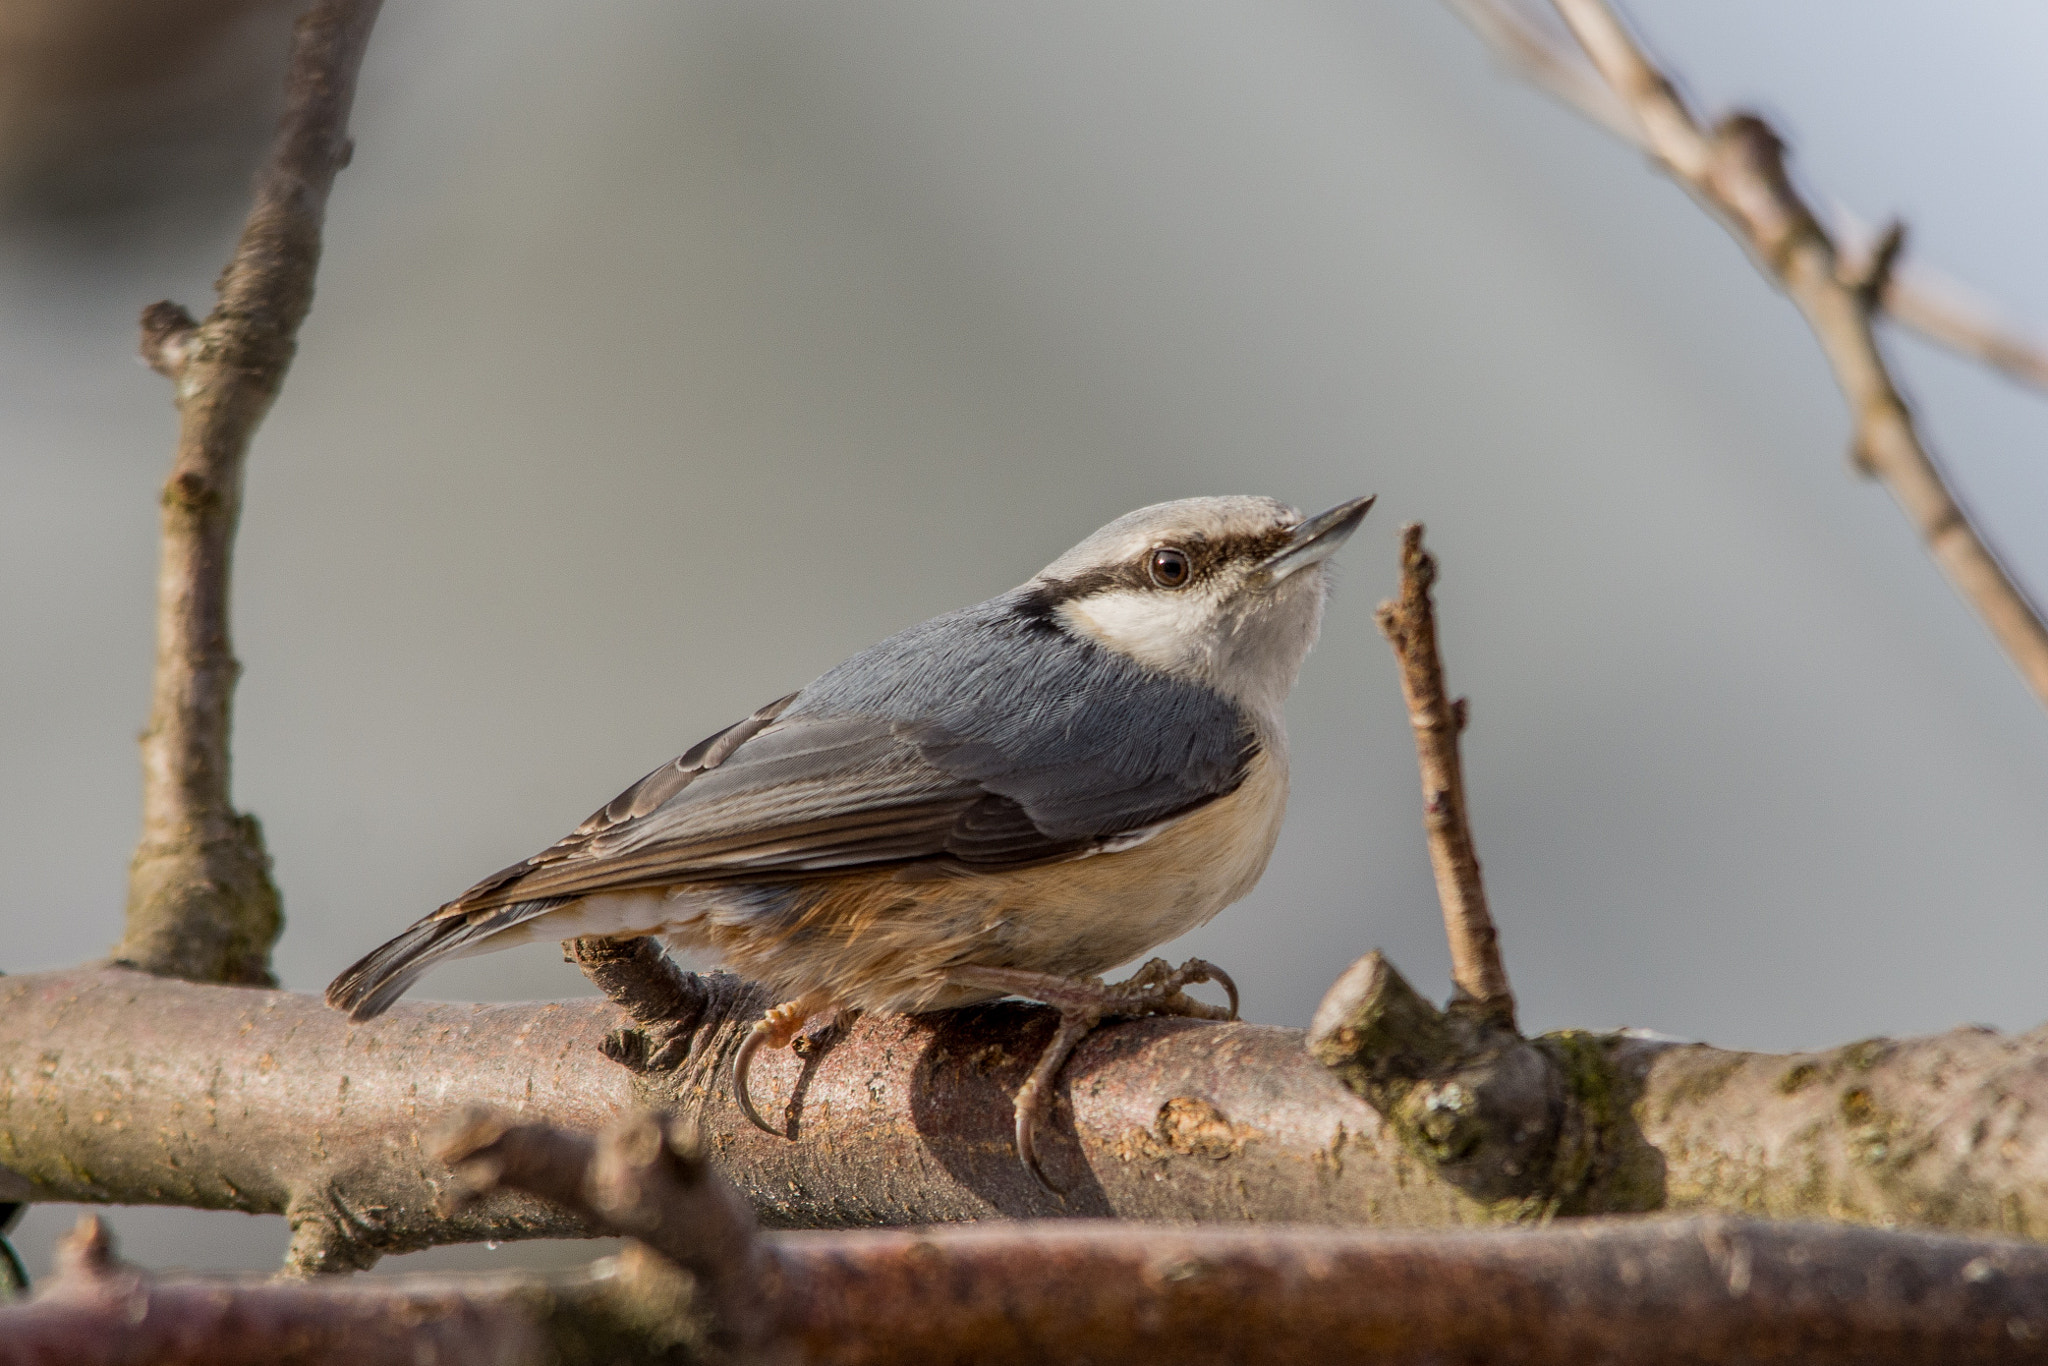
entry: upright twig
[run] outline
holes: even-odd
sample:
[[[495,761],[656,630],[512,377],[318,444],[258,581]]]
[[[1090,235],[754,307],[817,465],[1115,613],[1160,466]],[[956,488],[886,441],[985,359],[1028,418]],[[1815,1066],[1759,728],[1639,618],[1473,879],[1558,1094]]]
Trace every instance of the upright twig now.
[[[282,925],[279,901],[257,820],[234,809],[230,797],[230,703],[238,671],[229,636],[230,568],[248,443],[283,381],[311,300],[326,201],[335,175],[349,160],[348,118],[359,68],[381,0],[320,0],[297,22],[281,128],[234,255],[217,283],[218,305],[202,323],[169,301],[152,305],[142,314],[142,356],[173,382],[180,423],[178,446],[161,501],[163,541],[158,583],[157,644],[150,723],[143,737],[143,831],[131,868],[126,925],[116,960],[164,975],[231,983],[270,984],[269,951]]]
[[[2048,705],[2048,620],[2010,576],[1972,521],[1924,444],[1873,333],[1873,318],[1884,312],[1923,336],[2035,385],[2048,384],[2048,357],[2040,346],[1962,302],[1955,290],[1895,268],[1900,237],[1890,233],[1866,250],[1842,251],[1793,184],[1785,167],[1783,141],[1761,117],[1738,112],[1708,131],[1694,118],[1669,76],[1648,58],[1606,0],[1552,0],[1580,51],[1562,51],[1520,0],[1452,0],[1485,39],[1547,91],[1645,149],[1746,247],[1758,267],[1787,292],[1817,337],[1851,408],[1856,465],[1886,484],[1955,588],[1982,617],[2038,698]],[[1632,127],[1616,126],[1614,99],[1630,112]]]
[[[1515,1005],[1488,908],[1475,847],[1468,823],[1458,738],[1468,719],[1465,699],[1451,700],[1446,692],[1437,642],[1431,591],[1436,575],[1436,561],[1423,547],[1423,525],[1411,522],[1402,531],[1402,579],[1399,599],[1382,602],[1376,618],[1399,658],[1403,688],[1418,749],[1429,848],[1451,953],[1453,982],[1460,993],[1512,1027]]]

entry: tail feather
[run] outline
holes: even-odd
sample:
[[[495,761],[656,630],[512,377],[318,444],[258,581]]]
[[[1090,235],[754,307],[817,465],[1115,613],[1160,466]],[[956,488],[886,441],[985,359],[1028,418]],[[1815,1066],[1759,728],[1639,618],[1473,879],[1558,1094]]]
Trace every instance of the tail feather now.
[[[443,960],[473,952],[481,940],[563,904],[568,898],[551,898],[495,908],[475,915],[437,914],[423,919],[372,951],[340,974],[326,989],[326,1004],[347,1013],[352,1020],[365,1021],[384,1013],[428,969]]]

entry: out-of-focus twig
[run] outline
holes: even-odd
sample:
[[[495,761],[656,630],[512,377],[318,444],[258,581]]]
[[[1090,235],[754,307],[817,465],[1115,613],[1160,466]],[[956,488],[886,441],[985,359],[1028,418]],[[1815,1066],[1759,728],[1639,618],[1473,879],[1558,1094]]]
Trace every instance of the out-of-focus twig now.
[[[1508,65],[1539,88],[1628,143],[1649,150],[1647,134],[1631,108],[1601,76],[1549,7],[1529,0],[1445,0]],[[1965,287],[1922,261],[1899,261],[1884,277],[1879,303],[1885,316],[1929,341],[1995,367],[2017,381],[2048,391],[2048,344],[2000,316]],[[1839,207],[1829,219],[1843,257],[1862,257],[1879,236]]]
[[[1886,484],[1951,582],[1986,622],[2037,697],[2048,705],[2048,621],[2000,563],[1927,450],[1873,334],[1872,318],[1883,311],[1931,339],[2034,384],[2048,384],[2048,351],[1959,301],[1955,292],[1898,268],[1899,235],[1883,250],[1843,251],[1786,174],[1783,141],[1761,117],[1737,112],[1710,130],[1699,125],[1668,75],[1649,59],[1606,0],[1551,0],[1578,46],[1573,51],[1521,0],[1451,0],[1484,38],[1546,90],[1642,147],[1721,221],[1798,306],[1820,342],[1853,413],[1855,462]],[[1631,116],[1618,130],[1609,96],[1618,98]]]
[[[1423,525],[1413,522],[1402,529],[1400,597],[1381,603],[1376,618],[1400,661],[1403,690],[1417,744],[1430,853],[1451,953],[1453,982],[1461,993],[1513,1028],[1514,1002],[1489,910],[1467,815],[1458,737],[1468,718],[1465,700],[1452,701],[1445,690],[1431,595],[1436,575],[1436,560],[1422,547]]]
[[[143,831],[130,871],[127,920],[115,959],[159,974],[230,983],[270,984],[269,951],[281,926],[280,907],[259,825],[232,807],[229,784],[232,693],[239,670],[229,635],[230,567],[248,443],[283,381],[312,298],[325,205],[335,175],[351,157],[347,125],[357,74],[381,0],[320,0],[298,21],[291,53],[284,118],[235,253],[219,280],[217,306],[203,322],[169,301],[149,306],[142,317],[142,357],[173,382],[181,422],[176,456],[162,495],[162,548],[158,582],[156,655],[151,716],[143,741]]]
[[[469,1195],[511,1190],[551,1200],[599,1228],[635,1238],[690,1275],[697,1289],[702,1335],[720,1357],[733,1361],[769,1362],[789,1359],[773,1297],[773,1265],[750,1206],[741,1194],[706,1161],[700,1145],[681,1123],[648,1113],[626,1116],[594,1140],[544,1124],[517,1124],[484,1109],[466,1114],[440,1136],[437,1154],[452,1167]]]
[[[1518,74],[1620,139],[1649,151],[1647,136],[1634,111],[1608,85],[1567,30],[1555,23],[1555,11],[1532,0],[1445,0],[1448,5]],[[1924,262],[1901,261],[1886,275],[1879,305],[1886,316],[1927,340],[1992,366],[2018,381],[2048,391],[2048,343],[2004,318],[1966,287]],[[1853,259],[1867,252],[1879,235],[1838,205],[1827,218],[1842,256]]]
[[[1628,1362],[1638,1366],[1723,1366],[1733,1362],[1841,1366],[2018,1366],[2048,1362],[2048,1252],[2035,1245],[1824,1225],[1698,1219],[1567,1222],[1540,1229],[1406,1234],[1367,1230],[1025,1222],[939,1230],[859,1230],[765,1236],[780,1350],[788,1361],[843,1366],[962,1361],[999,1366],[1092,1360],[1139,1366],[1293,1366]],[[568,1361],[715,1362],[734,1359],[697,1329],[699,1283],[639,1244],[574,1274],[380,1277],[300,1283],[244,1278],[155,1278],[119,1263],[103,1245],[94,1261],[73,1254],[35,1301],[0,1308],[0,1365],[347,1366],[390,1360],[530,1366]]]
[[[1886,237],[1838,205],[1829,216],[1829,225],[1846,264],[1844,274],[1849,278],[1879,278],[1883,286],[1877,301],[1886,316],[1925,339],[1993,367],[2020,382],[2048,391],[2048,346],[2001,317],[1995,309],[1962,284],[1919,261],[1908,258],[1895,261],[1889,270],[1872,274],[1868,263]]]
[[[1520,0],[1445,0],[1448,5],[1510,67],[1539,88],[1624,141],[1641,146],[1645,137],[1632,111],[1586,62],[1583,54],[1556,21],[1555,14]]]

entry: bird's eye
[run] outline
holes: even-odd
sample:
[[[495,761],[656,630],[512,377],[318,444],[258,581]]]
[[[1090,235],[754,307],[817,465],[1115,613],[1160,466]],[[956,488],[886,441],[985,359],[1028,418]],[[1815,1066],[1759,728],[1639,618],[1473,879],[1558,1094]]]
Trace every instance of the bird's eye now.
[[[1171,547],[1162,547],[1152,551],[1148,557],[1147,566],[1150,577],[1155,584],[1163,588],[1173,589],[1184,586],[1191,578],[1191,563],[1188,556],[1184,551]]]

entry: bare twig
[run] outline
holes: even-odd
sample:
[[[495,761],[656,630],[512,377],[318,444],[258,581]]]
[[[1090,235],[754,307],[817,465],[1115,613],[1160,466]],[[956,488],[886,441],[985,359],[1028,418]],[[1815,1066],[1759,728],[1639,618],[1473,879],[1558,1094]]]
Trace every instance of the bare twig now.
[[[1450,947],[1453,981],[1460,994],[1512,1028],[1515,1004],[1489,912],[1467,814],[1458,738],[1467,721],[1467,702],[1450,700],[1444,685],[1431,596],[1437,562],[1422,546],[1423,525],[1412,523],[1403,528],[1401,597],[1380,604],[1376,619],[1399,659],[1404,693],[1417,745],[1429,848]]]
[[[1446,0],[1496,54],[1533,84],[1625,142],[1648,150],[1647,134],[1634,113],[1602,78],[1567,31],[1554,24],[1554,12],[1524,0]],[[1994,367],[2020,382],[2048,391],[2048,348],[2039,337],[2009,323],[1962,285],[1926,264],[1907,260],[1892,270],[1877,305],[1887,317],[1927,340]],[[1829,218],[1841,254],[1853,257],[1867,251],[1874,234],[1852,215],[1838,208]]]
[[[1445,0],[1448,4],[1504,62],[1533,84],[1624,141],[1642,146],[1644,136],[1633,112],[1586,62],[1584,55],[1557,22],[1554,13],[1520,0]]]
[[[2048,391],[2048,349],[2035,337],[2011,324],[1967,287],[1917,260],[1897,260],[1883,276],[1883,288],[1876,301],[1886,316],[1925,339],[1996,368],[2021,383]],[[1888,234],[1876,232],[1844,208],[1836,205],[1828,218],[1835,242],[1846,263],[1845,276],[1852,278],[1867,271],[1867,264]]]
[[[270,984],[269,953],[282,921],[259,826],[230,800],[230,705],[238,668],[229,637],[230,566],[248,443],[282,383],[310,305],[327,193],[352,149],[346,130],[357,74],[380,0],[320,0],[297,22],[280,133],[234,255],[218,283],[219,303],[203,323],[169,302],[144,311],[142,355],[173,382],[181,421],[178,447],[162,499],[163,542],[158,582],[157,645],[150,724],[143,738],[143,833],[131,868],[126,928],[115,958],[158,974],[232,983]]]
[[[1639,1366],[1725,1366],[1732,1362],[1819,1366],[1967,1366],[2048,1362],[2048,1249],[1869,1229],[1714,1220],[1599,1221],[1539,1229],[1426,1235],[1311,1229],[1211,1229],[1129,1224],[1003,1224],[957,1229],[767,1236],[772,1304],[795,1361],[843,1366],[956,1361],[1002,1366],[1089,1360],[1140,1366],[1207,1366],[1211,1363],[1535,1366],[1624,1361]],[[569,1361],[700,1362],[719,1354],[697,1331],[695,1285],[639,1248],[565,1276],[406,1277],[297,1284],[241,1279],[156,1279],[113,1263],[69,1270],[32,1302],[0,1310],[0,1365],[279,1362],[342,1366],[373,1360],[516,1364]]]
[[[1929,455],[1872,333],[1872,318],[1882,310],[1940,344],[1985,361],[2028,383],[2048,384],[2048,351],[1959,300],[1927,274],[1881,262],[1873,275],[1871,252],[1842,252],[1795,188],[1785,170],[1782,141],[1762,119],[1738,113],[1708,132],[1693,117],[1668,76],[1650,61],[1605,0],[1553,0],[1580,48],[1572,52],[1519,0],[1451,0],[1485,40],[1542,88],[1645,149],[1724,224],[1799,307],[1822,346],[1851,407],[1857,465],[1885,482],[1951,582],[1983,619],[2036,695],[2048,705],[2048,621],[2002,566]],[[1611,96],[1629,110],[1629,124],[1616,124]]]

